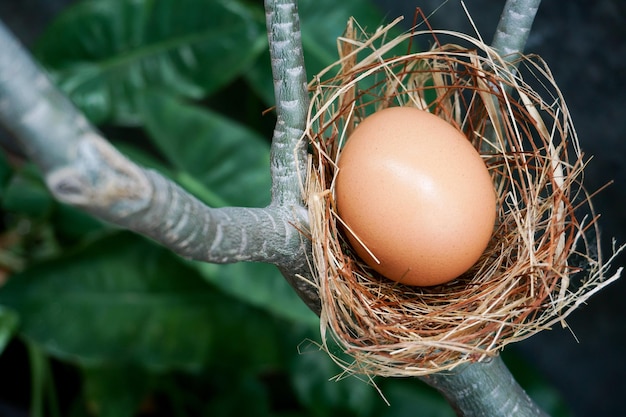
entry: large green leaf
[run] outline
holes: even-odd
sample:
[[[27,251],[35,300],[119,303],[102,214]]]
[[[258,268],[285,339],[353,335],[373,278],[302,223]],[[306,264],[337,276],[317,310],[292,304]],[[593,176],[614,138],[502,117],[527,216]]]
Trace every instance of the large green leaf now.
[[[204,186],[208,201],[213,206],[233,205],[242,206],[263,206],[269,203],[271,182],[269,169],[269,147],[266,141],[253,131],[215,112],[182,102],[164,93],[151,92],[146,94],[142,102],[142,114],[151,137],[167,159],[181,172],[190,174],[192,178],[181,177],[192,187],[200,184],[193,184],[194,178]]]
[[[361,26],[372,32],[385,22],[382,14],[371,2],[359,0],[346,0],[339,2],[335,0],[300,0],[298,4],[300,15],[302,42],[307,73],[309,79],[334,62],[338,59],[337,38],[342,35],[350,17],[355,17]],[[274,95],[269,53],[267,51],[258,58],[257,64],[250,68],[245,75],[252,88],[271,106],[274,102]]]
[[[420,410],[417,414],[430,417],[453,417],[457,415],[442,396],[433,389],[420,381],[415,379],[391,379],[384,381],[381,385],[381,392],[390,406],[381,406],[374,415],[377,417],[403,417],[416,414],[415,410]]]
[[[376,415],[375,410],[378,404],[384,404],[383,400],[373,386],[355,376],[347,376],[337,381],[329,381],[341,373],[341,369],[331,359],[327,353],[318,349],[316,345],[304,342],[300,347],[302,354],[293,360],[290,369],[292,384],[299,399],[311,412],[313,416],[343,415],[368,417]]]
[[[536,403],[551,416],[556,417],[568,417],[573,414],[568,408],[562,396],[555,387],[550,384],[541,373],[541,371],[535,367],[513,347],[502,352],[502,357],[515,379]]]
[[[332,360],[328,354],[318,348],[316,343],[303,342],[298,349],[303,353],[298,357],[294,357],[291,362],[290,373],[295,392],[301,402],[316,416],[339,415],[346,415],[364,417],[396,417],[414,415],[433,417],[453,417],[454,413],[442,396],[433,389],[417,379],[377,378],[370,380],[363,376],[357,376],[346,373]],[[341,351],[339,347],[331,343],[330,350],[341,360],[351,362],[351,358]],[[320,336],[309,336],[317,340]],[[334,376],[337,380],[331,381]]]
[[[199,276],[197,272],[166,250],[129,233],[120,233],[102,239],[73,254],[36,265],[10,279],[7,285],[0,289],[0,303],[14,309],[19,314],[22,334],[43,346],[45,350],[57,356],[90,365],[109,362],[118,363],[133,363],[156,369],[180,368],[195,369],[213,361],[220,363],[235,358],[243,363],[268,361],[275,353],[272,347],[262,348],[276,337],[264,316],[216,291]],[[259,349],[248,355],[241,352],[248,343],[258,344]],[[241,345],[243,349],[233,349],[231,343]]]
[[[195,264],[204,277],[226,293],[259,307],[270,311],[278,316],[313,327],[319,326],[319,319],[302,301],[284,278],[273,265],[257,263],[240,263],[221,265],[202,263]]]
[[[241,73],[267,45],[262,16],[259,9],[233,0],[91,0],[79,2],[64,13],[45,31],[35,50],[37,56],[51,71],[58,84],[94,122],[137,123],[137,95],[147,87],[159,87],[186,97],[201,98],[221,87]]]
[[[236,379],[224,378],[223,383],[215,387],[215,392],[213,397],[206,403],[202,415],[211,416],[235,416],[258,417],[278,417],[270,411],[270,399],[266,388],[258,378],[249,376]],[[245,397],[245,401],[240,400]]]
[[[90,234],[104,229],[105,225],[88,214],[74,207],[56,202],[46,186],[38,170],[34,165],[26,164],[16,171],[7,184],[0,201],[0,207],[19,216],[24,216],[39,223],[42,229],[46,229],[50,221],[54,226],[54,238],[69,238],[79,240],[86,238]],[[35,231],[31,224],[30,233]]]

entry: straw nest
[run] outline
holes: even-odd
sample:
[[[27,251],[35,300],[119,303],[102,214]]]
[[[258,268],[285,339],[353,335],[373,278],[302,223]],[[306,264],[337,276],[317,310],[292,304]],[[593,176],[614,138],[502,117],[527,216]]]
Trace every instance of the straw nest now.
[[[606,279],[607,264],[601,260],[591,199],[581,183],[585,163],[564,100],[546,64],[537,56],[502,57],[480,40],[460,33],[417,29],[395,36],[389,35],[397,21],[368,35],[351,19],[344,36],[338,39],[340,59],[311,82],[312,102],[306,136],[312,149],[311,170],[306,188],[313,248],[313,267],[322,306],[321,329],[323,344],[330,353],[338,347],[350,357],[330,354],[349,373],[390,376],[418,376],[451,369],[460,364],[493,355],[511,342],[519,341],[559,322],[595,292],[619,277],[619,272]],[[412,106],[432,112],[462,130],[482,156],[491,174],[498,198],[497,219],[491,242],[482,257],[468,272],[449,283],[435,287],[410,287],[384,279],[355,256],[346,239],[334,203],[334,180],[343,143],[358,123],[372,112],[391,106]],[[427,51],[411,52],[416,43],[433,45]],[[453,43],[439,43],[442,37],[453,39]]]

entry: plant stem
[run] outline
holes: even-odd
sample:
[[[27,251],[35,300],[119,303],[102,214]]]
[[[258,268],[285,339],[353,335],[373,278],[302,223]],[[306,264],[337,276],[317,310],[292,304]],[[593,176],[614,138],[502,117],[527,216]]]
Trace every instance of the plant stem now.
[[[44,393],[46,389],[45,385],[49,376],[47,373],[47,359],[42,351],[31,341],[26,341],[27,348],[30,366],[31,390],[30,412],[32,417],[44,417]]]
[[[303,186],[307,172],[307,142],[304,137],[308,116],[309,98],[300,28],[299,15],[296,0],[265,0],[266,21],[276,104],[277,120],[272,139],[271,156],[272,190],[272,206],[278,206],[301,213],[295,224],[302,230],[307,229],[308,219],[303,203]],[[320,305],[319,296],[314,286],[310,285],[314,278],[307,260],[311,250],[310,242],[305,239],[301,243],[297,251],[294,251],[290,262],[279,266],[280,271],[301,298],[316,314],[320,314]]]
[[[508,59],[513,60],[517,58],[516,55],[522,53],[525,47],[536,13],[542,0],[507,0],[493,39],[491,46],[498,51],[500,55],[504,56]]]
[[[302,205],[302,186],[306,174],[307,144],[303,137],[307,122],[309,100],[297,4],[297,0],[265,0],[266,19],[276,102],[277,121],[272,140],[271,156],[272,180],[273,178],[272,195],[273,204],[284,205]]]
[[[524,390],[519,386],[500,357],[496,356],[480,362],[461,365],[451,371],[433,374],[422,379],[441,392],[455,410],[459,416],[469,417],[492,416],[543,417],[548,416],[528,396]]]

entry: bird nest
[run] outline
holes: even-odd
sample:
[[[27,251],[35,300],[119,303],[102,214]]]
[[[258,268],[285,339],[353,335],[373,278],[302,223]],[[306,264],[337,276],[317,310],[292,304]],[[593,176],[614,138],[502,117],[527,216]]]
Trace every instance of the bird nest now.
[[[313,267],[321,303],[321,340],[330,353],[338,347],[350,357],[331,355],[347,372],[382,376],[418,376],[451,369],[457,365],[494,355],[507,344],[524,339],[561,321],[600,288],[618,278],[619,272],[606,279],[608,263],[601,262],[596,218],[590,200],[581,182],[585,165],[573,125],[562,96],[546,64],[537,56],[503,57],[480,40],[461,33],[417,29],[394,36],[389,35],[397,21],[368,35],[351,19],[344,36],[338,39],[340,59],[311,82],[312,100],[306,136],[311,146],[311,170],[305,192],[310,214],[310,230],[313,247]],[[342,145],[360,121],[375,111],[392,106],[410,106],[427,110],[457,127],[481,154],[491,176],[497,196],[497,218],[491,241],[479,261],[468,271],[449,283],[433,287],[406,286],[386,279],[360,260],[351,248],[335,206],[334,183]],[[430,49],[420,52],[411,51],[416,44],[432,44]],[[451,38],[453,43],[440,43],[442,37]]]

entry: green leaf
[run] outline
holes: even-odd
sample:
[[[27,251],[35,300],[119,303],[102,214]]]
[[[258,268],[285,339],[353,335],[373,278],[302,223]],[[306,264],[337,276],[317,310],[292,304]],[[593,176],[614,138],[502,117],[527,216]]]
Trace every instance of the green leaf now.
[[[142,110],[148,131],[159,149],[179,172],[172,174],[173,179],[210,206],[247,206],[260,207],[269,204],[271,183],[269,163],[269,146],[265,140],[241,125],[207,109],[184,103],[163,93],[151,92],[145,95]],[[318,324],[318,319],[304,304],[274,266],[262,264],[242,263],[223,265],[193,263],[203,276],[226,293],[285,318],[313,325]]]
[[[376,378],[372,380],[362,377],[347,374],[330,358],[329,354],[318,348],[318,342],[307,341],[300,344],[299,349],[301,355],[291,358],[289,370],[294,388],[300,401],[316,416],[339,415],[366,417],[396,417],[412,415],[435,417],[451,417],[455,415],[443,397],[432,388],[417,379],[401,378]],[[340,347],[331,343],[329,349],[340,360],[348,362],[354,360],[341,351]],[[309,329],[309,335],[306,340],[318,340],[320,335]],[[416,415],[415,409],[420,410]]]
[[[301,355],[294,358],[291,364],[290,371],[293,386],[300,401],[311,411],[314,416],[343,415],[348,416],[352,415],[365,417],[377,415],[373,412],[377,405],[384,405],[384,401],[379,395],[375,387],[355,376],[346,376],[337,380],[330,380],[339,375],[342,370],[332,360],[327,353],[310,342],[303,342],[300,347]]]
[[[66,238],[79,240],[94,232],[100,231],[106,227],[103,223],[81,210],[67,205],[56,202],[46,186],[37,168],[28,163],[12,176],[6,187],[1,203],[3,209],[40,221],[42,226],[53,224],[56,234]]]
[[[16,312],[1,305],[0,306],[0,355],[8,344],[16,330],[19,322],[19,318]]]
[[[348,20],[351,16],[355,17],[361,26],[373,31],[385,21],[379,10],[370,2],[365,2],[361,0],[346,0],[339,2],[332,0],[300,0],[298,3],[301,25],[302,42],[307,73],[309,79],[334,62],[338,59],[337,38],[343,34]],[[261,96],[268,105],[275,103],[269,54],[267,51],[258,58],[257,63],[246,72],[245,76],[254,91]]]
[[[120,234],[102,239],[73,254],[36,265],[12,277],[0,291],[0,302],[16,310],[21,318],[21,332],[44,347],[50,353],[83,363],[120,362],[132,362],[155,368],[197,368],[207,361],[215,335],[211,318],[217,308],[223,307],[220,297],[192,270],[167,251],[130,234]]]
[[[52,220],[57,236],[67,239],[71,239],[78,242],[89,239],[93,235],[112,227],[111,225],[103,222],[93,217],[89,214],[75,207],[64,204],[57,204],[53,216]]]
[[[319,326],[319,318],[305,305],[285,279],[273,265],[258,263],[239,263],[222,265],[203,263],[193,263],[205,278],[226,293],[253,305],[269,311],[277,316],[313,327]]]
[[[167,177],[173,178],[175,175],[174,171],[168,166],[166,162],[160,160],[153,154],[147,151],[145,146],[130,143],[122,141],[117,141],[109,139],[117,149],[134,162],[145,168],[152,169],[160,172]]]
[[[267,44],[262,14],[258,8],[246,5],[234,0],[117,0],[97,1],[82,1],[67,10],[45,31],[35,50],[37,57],[52,73],[57,83],[87,115],[95,123],[110,121],[121,124],[133,124],[138,122],[137,111],[138,94],[147,87],[160,87],[174,94],[192,98],[201,98],[217,90],[242,73],[254,60]]]
[[[142,113],[147,129],[157,146],[163,154],[182,174],[176,179],[195,189],[200,198],[213,207],[228,205],[237,206],[264,206],[269,203],[271,183],[269,163],[269,147],[266,141],[253,131],[219,114],[206,109],[184,103],[164,93],[152,92],[146,94],[142,102]],[[197,187],[202,184],[204,191]]]
[[[26,337],[40,345],[50,354],[87,366],[98,366],[109,363],[132,364],[160,371],[170,369],[197,370],[207,365],[238,369],[252,369],[280,361],[278,329],[274,319],[217,291],[191,267],[167,250],[130,233],[123,232],[100,239],[78,251],[50,261],[40,263],[13,277],[0,290],[0,303],[14,309],[20,316],[20,331]]]
[[[456,413],[452,409],[445,399],[433,389],[418,380],[402,379],[390,379],[381,384],[381,391],[390,406],[380,406],[375,414],[378,417],[402,417],[416,414],[415,409],[419,410],[418,415],[433,417],[455,417]]]
[[[214,397],[208,403],[204,410],[203,415],[212,416],[235,416],[258,417],[271,417],[270,407],[268,394],[264,386],[254,377],[248,376],[231,381],[225,380],[226,384],[218,387]],[[240,400],[245,397],[245,401]]]

